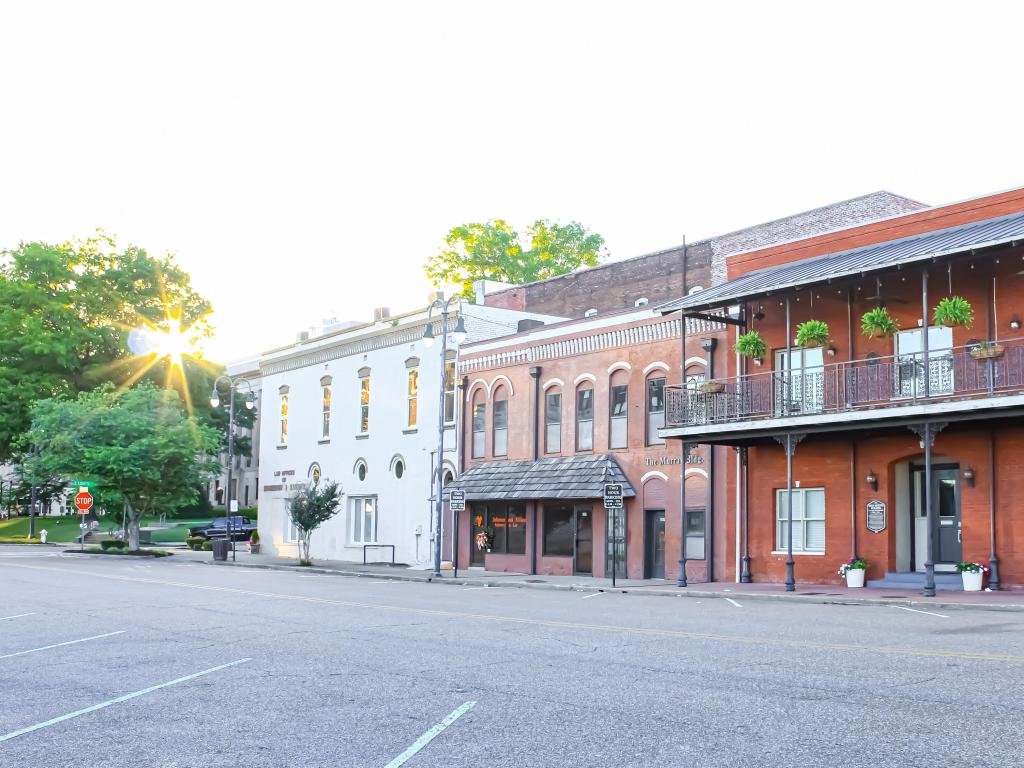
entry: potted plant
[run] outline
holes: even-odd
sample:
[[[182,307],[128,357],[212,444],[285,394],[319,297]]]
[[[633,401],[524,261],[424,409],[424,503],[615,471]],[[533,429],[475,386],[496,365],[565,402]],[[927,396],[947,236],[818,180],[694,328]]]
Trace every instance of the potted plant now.
[[[979,563],[966,561],[958,564],[956,568],[962,577],[964,591],[981,591],[984,573],[988,571],[988,568]]]
[[[700,384],[699,387],[700,392],[704,394],[714,394],[722,392],[725,390],[725,385],[723,382],[713,381],[705,381]]]
[[[829,326],[825,322],[812,319],[798,325],[796,338],[797,346],[804,348],[815,348],[823,346],[828,343],[829,337]]]
[[[258,554],[260,551],[260,539],[258,531],[254,530],[252,533],[248,543],[248,549],[251,554]]]
[[[862,330],[865,336],[872,338],[880,338],[893,335],[899,330],[897,325],[885,307],[877,307],[865,313],[862,317]]]
[[[737,339],[734,349],[736,353],[742,356],[752,358],[763,358],[767,351],[766,345],[757,330],[750,330],[740,335]]]
[[[970,327],[974,320],[973,310],[970,303],[961,296],[952,296],[941,299],[935,308],[933,316],[935,324],[947,327]]]
[[[847,588],[863,588],[865,584],[865,576],[868,563],[864,558],[853,558],[848,562],[841,565],[838,571],[839,575],[845,578],[847,583]]]
[[[1002,357],[1006,348],[996,342],[991,342],[983,341],[972,348],[970,354],[975,360],[994,359]]]

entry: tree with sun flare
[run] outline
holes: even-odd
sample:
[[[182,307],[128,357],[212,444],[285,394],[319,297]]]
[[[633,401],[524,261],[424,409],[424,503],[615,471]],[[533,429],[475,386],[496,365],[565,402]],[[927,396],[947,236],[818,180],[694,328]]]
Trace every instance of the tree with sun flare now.
[[[185,370],[199,370],[205,363],[196,352],[196,344],[211,333],[206,320],[211,305],[191,287],[189,275],[169,256],[158,258],[135,246],[119,248],[112,238],[102,233],[87,240],[57,245],[34,242],[21,243],[16,249],[0,252],[0,462],[10,459],[20,436],[29,428],[32,402],[59,395],[72,396],[108,382],[125,389],[146,378],[178,391],[188,406],[192,397]],[[203,394],[196,403],[201,419],[208,415]],[[197,376],[208,380],[216,371]]]
[[[81,476],[97,483],[93,492],[98,504],[110,512],[123,510],[127,519],[129,550],[139,549],[139,525],[142,515],[167,513],[196,500],[199,486],[220,471],[213,457],[220,444],[218,432],[187,413],[184,403],[175,390],[161,388],[145,381],[130,390],[119,390],[109,384],[73,398],[56,398],[37,401],[32,408],[32,428],[24,438],[40,449],[36,455],[26,458],[24,464],[34,477],[62,477],[66,483]]]

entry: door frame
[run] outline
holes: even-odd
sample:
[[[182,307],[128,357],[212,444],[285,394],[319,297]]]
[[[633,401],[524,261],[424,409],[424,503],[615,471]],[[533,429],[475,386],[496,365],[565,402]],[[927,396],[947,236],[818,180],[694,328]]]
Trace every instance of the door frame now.
[[[643,579],[665,578],[665,557],[667,553],[663,547],[662,576],[653,576],[653,569],[652,546],[654,538],[654,518],[660,515],[663,519],[662,526],[663,530],[668,530],[665,519],[667,512],[663,509],[644,509],[644,546]]]
[[[585,504],[573,503],[573,575],[589,576],[593,577],[594,559],[594,508],[592,504]],[[590,540],[591,550],[590,556],[591,562],[589,571],[579,571],[578,566],[579,520],[581,512],[585,512],[589,520],[591,536]]]
[[[917,522],[919,518],[915,495],[915,484],[918,477],[922,483],[921,496],[923,506],[924,492],[923,486],[925,465],[912,460],[909,463],[909,470],[910,482],[908,483],[910,520],[909,532],[910,548],[910,572],[924,572],[918,569],[917,556]],[[960,483],[960,464],[956,462],[944,462],[937,464],[933,463],[931,467],[932,472],[947,470],[957,472],[958,523],[962,532],[962,501]],[[937,529],[931,533],[937,537]],[[938,542],[936,537],[935,544],[937,548]],[[938,572],[938,563],[936,563],[936,571]],[[936,523],[938,523],[938,517],[936,513]],[[948,572],[944,570],[940,572]]]

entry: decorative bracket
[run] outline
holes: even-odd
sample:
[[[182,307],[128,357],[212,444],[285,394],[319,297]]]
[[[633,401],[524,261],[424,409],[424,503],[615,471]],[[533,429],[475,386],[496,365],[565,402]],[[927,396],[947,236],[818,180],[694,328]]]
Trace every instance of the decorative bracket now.
[[[773,437],[784,449],[791,458],[795,453],[797,444],[806,437],[806,433],[792,433],[785,435],[777,435]]]
[[[926,422],[922,424],[909,425],[908,428],[918,436],[923,447],[926,445],[930,448],[934,446],[935,437],[948,425],[948,422]]]

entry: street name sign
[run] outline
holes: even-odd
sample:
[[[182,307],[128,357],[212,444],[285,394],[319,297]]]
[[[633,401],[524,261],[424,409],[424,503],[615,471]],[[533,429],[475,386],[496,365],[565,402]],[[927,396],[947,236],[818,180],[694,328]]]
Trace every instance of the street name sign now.
[[[70,484],[75,488],[86,488],[91,489],[95,487],[95,481],[87,480],[75,480]]]
[[[93,504],[93,498],[87,489],[83,488],[74,498],[74,503],[80,514],[84,515],[88,513]]]
[[[452,490],[450,493],[450,497],[449,506],[452,511],[461,511],[465,510],[465,490]]]
[[[603,496],[605,509],[623,509],[623,483],[608,483],[604,485],[604,492]]]

